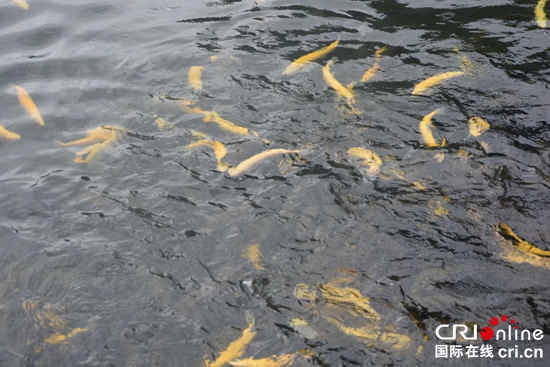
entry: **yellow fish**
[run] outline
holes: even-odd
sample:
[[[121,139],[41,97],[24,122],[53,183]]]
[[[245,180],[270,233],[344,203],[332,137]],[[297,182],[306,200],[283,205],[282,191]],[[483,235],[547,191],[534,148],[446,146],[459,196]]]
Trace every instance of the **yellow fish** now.
[[[546,22],[547,20],[546,15],[544,9],[546,1],[547,0],[539,0],[535,8],[535,19],[537,23],[540,28],[546,28]]]
[[[194,89],[195,90],[201,90],[203,85],[201,80],[202,70],[203,68],[200,66],[191,66],[188,72],[188,79],[190,84]]]
[[[324,317],[330,322],[336,326],[345,333],[349,335],[368,340],[372,342],[376,342],[387,345],[391,345],[393,349],[398,351],[410,345],[411,339],[405,335],[393,332],[386,332],[372,325],[365,327],[358,327],[356,328],[347,326],[336,319],[331,317]]]
[[[231,362],[228,363],[235,367],[279,367],[286,366],[293,363],[296,356],[295,354],[284,354],[286,355],[277,356],[275,355],[267,358],[257,359],[250,358],[246,359],[229,361]]]
[[[325,47],[317,51],[308,54],[301,57],[289,65],[282,74],[291,74],[303,68],[307,64],[318,59],[323,57],[334,50],[337,46],[339,44],[339,40],[336,41]]]
[[[428,202],[427,205],[433,212],[433,214],[439,217],[443,216],[444,215],[448,215],[450,212],[442,206],[440,201],[438,199],[437,201],[433,200]]]
[[[261,259],[262,255],[260,250],[259,248],[259,244],[252,244],[248,246],[246,250],[243,254],[244,257],[249,259],[253,264],[255,268],[255,269],[259,271],[264,270],[264,267]]]
[[[21,105],[25,110],[39,125],[44,126],[44,122],[40,113],[37,107],[31,98],[26,90],[20,86],[14,85],[16,89],[18,94],[18,98]]]
[[[221,163],[221,159],[225,156],[227,152],[226,148],[224,144],[220,142],[211,140],[204,139],[193,143],[187,146],[188,150],[189,149],[199,146],[207,146],[213,149],[216,158],[218,163],[217,170],[221,172],[225,172],[229,166],[222,162]]]
[[[351,156],[354,157],[363,159],[362,164],[369,166],[367,173],[370,176],[374,176],[378,172],[380,167],[382,163],[382,159],[374,152],[370,150],[356,147],[349,149],[347,153]]]
[[[476,137],[480,136],[481,134],[490,128],[490,125],[486,121],[479,117],[473,117],[469,119],[470,134]]]
[[[0,138],[4,140],[17,140],[21,138],[18,134],[11,132],[6,129],[1,125],[0,126]]]
[[[155,122],[157,125],[159,130],[163,130],[166,126],[167,127],[170,129],[174,128],[174,125],[160,117],[156,119]]]
[[[361,80],[361,82],[365,82],[371,79],[376,73],[380,68],[379,67],[379,63],[381,54],[385,51],[386,47],[384,46],[376,51],[375,54],[376,56],[375,60],[375,64],[370,69],[366,71]]]
[[[248,345],[256,334],[252,329],[255,323],[253,313],[247,312],[246,316],[248,324],[248,327],[244,329],[241,337],[231,343],[227,348],[227,349],[221,352],[219,357],[213,362],[205,359],[204,363],[205,367],[221,367],[225,364],[237,358],[241,357],[244,353]]]
[[[333,62],[329,61],[323,69],[323,77],[327,84],[335,90],[339,96],[343,97],[349,101],[353,100],[354,96],[352,89],[353,83],[348,86],[349,87],[345,87],[339,82],[338,82],[334,76],[330,71],[330,67]]]
[[[430,126],[432,126],[432,117],[436,114],[440,113],[444,110],[441,108],[432,112],[424,117],[421,121],[419,125],[419,129],[422,135],[426,145],[429,147],[439,147],[439,146],[443,147],[445,144],[445,140],[443,137],[441,144],[436,143],[435,139],[431,131]]]
[[[69,339],[80,333],[88,330],[88,328],[75,328],[66,333],[67,329],[67,322],[55,314],[54,309],[51,304],[44,302],[39,299],[34,298],[25,300],[22,305],[24,310],[32,315],[34,320],[34,325],[37,329],[44,328],[52,331],[52,334],[44,340],[44,342],[51,345],[68,344],[68,339]],[[35,349],[38,352],[43,348],[39,347]]]
[[[449,79],[460,76],[464,75],[464,72],[460,71],[461,72],[457,71],[453,72],[447,72],[438,74],[431,77],[427,79],[422,82],[415,85],[412,95],[420,95],[422,94],[431,88]]]
[[[220,128],[236,134],[245,135],[249,135],[248,129],[236,125],[232,122],[224,119],[220,117],[217,113],[213,111],[204,117],[203,121],[208,122],[212,121],[218,124]]]
[[[14,0],[15,3],[21,8],[27,10],[29,9],[29,4],[27,3],[23,0]]]
[[[498,225],[500,230],[499,232],[501,236],[508,240],[512,242],[515,247],[519,250],[525,253],[535,255],[540,257],[549,258],[550,256],[550,251],[541,249],[517,236],[508,225],[504,223],[501,223]]]
[[[193,103],[190,101],[184,100],[178,105],[182,110],[187,113],[198,113],[204,115],[203,122],[210,122],[212,121],[218,124],[220,128],[231,132],[236,134],[245,135],[249,135],[248,129],[236,125],[232,122],[224,119],[219,116],[216,112],[212,111],[213,112],[203,110],[198,107],[189,107],[189,105]],[[254,131],[253,134],[257,135]]]
[[[380,316],[370,305],[369,298],[362,296],[359,290],[348,287],[342,288],[332,284],[332,282],[316,287],[305,284],[300,284],[296,285],[293,293],[296,298],[303,300],[314,301],[318,299],[317,294],[317,288],[321,294],[321,299],[327,303],[337,306],[344,309],[354,316],[363,316],[363,317],[371,320],[380,321]]]
[[[68,343],[67,339],[71,338],[79,333],[83,332],[88,330],[88,328],[73,328],[69,333],[65,335],[66,334],[55,333],[46,339],[44,340],[48,344],[54,345],[63,344],[68,344]]]
[[[95,156],[99,152],[111,148],[118,139],[120,139],[120,135],[114,128],[111,132],[111,137],[103,142],[102,143],[98,143],[88,147],[81,151],[76,153],[76,157],[74,160],[75,163],[87,163],[91,161]],[[82,157],[86,156],[86,158]]]
[[[59,145],[64,146],[84,145],[89,143],[102,142],[111,138],[112,136],[112,131],[111,127],[106,126],[102,126],[89,131],[86,134],[86,138],[66,143],[59,142]]]
[[[257,154],[243,161],[236,166],[229,169],[228,172],[231,177],[236,177],[249,170],[261,161],[274,156],[289,153],[301,153],[303,150],[297,150],[275,149],[270,149]]]

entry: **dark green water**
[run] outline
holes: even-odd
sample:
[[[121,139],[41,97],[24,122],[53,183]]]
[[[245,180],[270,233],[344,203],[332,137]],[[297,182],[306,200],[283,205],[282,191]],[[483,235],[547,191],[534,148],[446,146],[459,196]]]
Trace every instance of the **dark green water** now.
[[[22,137],[16,141],[0,141],[0,366],[202,366],[205,358],[214,359],[243,333],[246,312],[254,314],[256,334],[241,358],[262,358],[310,349],[316,357],[296,359],[295,366],[418,366],[437,365],[542,366],[550,364],[550,259],[537,266],[503,257],[507,244],[497,233],[497,223],[506,222],[517,235],[543,249],[550,250],[550,35],[533,20],[536,1],[274,1],[135,1],[103,2],[68,0],[30,1],[28,11],[7,0],[0,3],[0,124]],[[546,335],[542,341],[518,342],[519,348],[543,348],[543,359],[485,358],[435,358],[436,329],[441,323],[486,326],[492,316],[512,316],[523,330],[542,329]],[[348,335],[329,321],[331,302],[298,300],[293,293],[297,284],[321,285],[343,276],[353,279],[346,285],[366,296],[382,320],[375,323],[343,313],[336,316],[352,328],[364,325],[407,336],[411,343],[402,351],[380,341]],[[271,158],[235,180],[216,170],[215,156],[209,148],[184,149],[195,140],[192,131],[201,131],[228,148],[223,161],[232,166],[268,148],[306,149],[305,154]],[[81,147],[60,147],[54,142],[82,139],[88,131],[105,124],[127,130],[116,144],[84,165],[72,162]],[[258,133],[240,137],[202,120],[203,114],[185,114],[166,94],[194,101],[196,106]],[[352,114],[323,79],[322,68],[332,57],[334,75],[344,86],[353,82],[358,114]],[[373,150],[384,160],[378,173],[371,178],[346,153],[351,146]],[[285,68],[299,57],[339,40],[338,48],[300,73],[283,75]],[[469,62],[465,75],[447,81],[424,96],[411,96],[414,85],[438,72],[459,71]],[[418,127],[421,118],[440,107],[445,112],[434,117],[434,135],[448,140],[443,148],[426,148]],[[46,126],[38,126],[20,106],[13,83],[26,88],[41,112]],[[492,126],[478,138],[469,135],[468,118],[480,116]],[[375,64],[374,51],[385,46],[378,73],[367,83],[358,83],[363,73]],[[265,269],[257,270],[243,254],[250,244],[258,244]],[[201,92],[192,91],[186,73],[194,65],[203,66]],[[296,317],[308,322],[307,333],[290,324]],[[159,131],[158,116],[175,125]],[[495,350],[514,344],[491,340]],[[64,342],[50,343],[52,335],[66,335]]]

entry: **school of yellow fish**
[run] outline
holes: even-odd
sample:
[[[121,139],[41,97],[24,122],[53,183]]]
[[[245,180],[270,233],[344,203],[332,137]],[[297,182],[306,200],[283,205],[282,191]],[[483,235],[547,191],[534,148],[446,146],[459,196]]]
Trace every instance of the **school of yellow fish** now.
[[[413,343],[410,337],[395,330],[393,326],[384,325],[380,314],[371,306],[369,298],[362,295],[358,289],[343,285],[352,281],[354,277],[338,277],[327,283],[314,285],[296,284],[293,294],[297,299],[321,306],[319,312],[324,319],[344,333],[362,340],[369,345],[374,345],[398,351],[411,348]],[[212,359],[205,357],[203,363],[204,367],[221,367],[228,364],[235,366],[263,366],[268,367],[291,366],[297,358],[309,358],[315,355],[309,350],[257,358],[252,357],[241,359],[256,334],[254,330],[255,320],[252,312],[246,312],[247,325],[239,336]],[[265,150],[248,158],[233,166],[221,161],[229,153],[223,142],[213,140],[202,132],[192,132],[195,140],[187,145],[187,151],[202,148],[213,151],[218,172],[226,172],[233,179],[253,170],[261,162],[276,156],[305,154],[308,150],[275,148]],[[65,344],[79,333],[87,331],[87,327],[67,329],[66,321],[56,315],[52,306],[40,299],[28,299],[23,304],[23,310],[33,315],[36,328],[48,328],[52,334],[37,345],[35,351],[39,352],[46,345]],[[500,223],[496,232],[502,237],[503,251],[502,257],[510,262],[527,263],[550,270],[550,251],[541,249],[521,238],[506,223]],[[114,126],[101,126],[86,132],[83,138],[65,143],[57,142],[60,147],[90,145],[76,153],[75,163],[90,163],[98,153],[109,149],[128,131]],[[259,136],[256,132],[220,117],[216,111],[207,111],[194,106],[195,101],[167,96],[166,99],[176,101],[179,108],[185,113],[203,115],[203,122],[214,122],[222,130],[241,136]],[[355,107],[356,95],[353,89],[355,81],[344,87],[336,78],[330,68],[336,63],[330,59],[322,69],[323,79],[339,99],[343,99],[352,113],[361,114]],[[376,152],[362,147],[350,147],[347,152],[348,157],[360,166],[366,166],[365,174],[371,178],[379,173],[383,160]],[[335,51],[339,43],[339,39],[327,46],[302,56],[293,62],[283,71],[283,75],[290,75],[305,70],[307,66]],[[443,148],[447,141],[441,134],[439,143],[432,133],[434,116],[444,111],[440,108],[424,116],[419,124],[418,129],[426,148]],[[410,95],[417,96],[427,95],[429,91],[451,79],[466,75],[465,71],[450,71],[434,75],[416,84]],[[22,108],[39,126],[46,126],[41,113],[28,92],[21,86],[13,85]],[[266,270],[258,242],[248,246],[243,253],[257,271]],[[190,66],[187,75],[189,85],[197,93],[203,89],[202,66]],[[473,116],[468,120],[470,136],[479,137],[490,128],[490,124],[479,116]],[[363,75],[360,82],[364,83],[374,78],[381,69],[380,64],[386,47],[382,47],[375,51],[375,63]],[[311,338],[317,337],[318,333],[309,326],[306,320],[294,318],[289,323],[296,331]],[[539,0],[535,10],[535,21],[540,28],[546,28],[545,0]],[[439,200],[427,203],[435,216],[449,215],[449,211],[442,206]],[[5,141],[17,141],[21,136],[0,125],[0,138]],[[159,130],[175,128],[172,124],[159,116],[155,121]],[[15,4],[24,9],[29,9],[29,4],[22,0],[14,0]],[[442,150],[434,157],[439,163],[445,156]],[[421,183],[414,181],[413,186],[420,190],[427,189]],[[231,61],[242,66],[242,61],[237,57],[229,56]],[[210,62],[217,62],[217,56],[212,56]],[[423,349],[419,344],[417,354]],[[264,143],[269,144],[268,139],[262,139]]]

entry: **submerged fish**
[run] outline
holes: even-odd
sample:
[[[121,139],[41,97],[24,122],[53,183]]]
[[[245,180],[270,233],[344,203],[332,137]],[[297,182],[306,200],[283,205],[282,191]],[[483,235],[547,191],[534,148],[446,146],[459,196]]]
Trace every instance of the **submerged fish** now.
[[[262,255],[260,250],[259,248],[259,244],[252,244],[248,246],[246,250],[243,254],[244,257],[250,260],[253,264],[256,270],[260,271],[265,269],[264,268],[263,263],[261,259]]]
[[[369,298],[363,296],[359,290],[349,287],[342,288],[331,282],[326,284],[317,286],[311,286],[303,283],[296,285],[293,293],[296,298],[303,300],[314,301],[318,299],[329,304],[345,310],[354,316],[361,316],[367,319],[375,321],[380,321],[380,315],[370,305]],[[320,297],[317,296],[317,290],[320,293]]]
[[[525,253],[541,257],[548,258],[550,257],[550,251],[541,249],[517,236],[507,224],[503,223],[499,223],[499,232],[501,236],[510,241],[519,250]]]
[[[34,320],[34,325],[36,329],[46,329],[50,335],[43,341],[47,344],[53,345],[68,344],[68,338],[69,339],[80,333],[88,330],[88,328],[79,328],[68,329],[66,321],[60,317],[56,315],[55,308],[49,303],[45,302],[39,298],[32,298],[24,301],[22,305],[24,310],[28,313],[31,314]],[[34,350],[38,353],[43,347],[39,347]]]
[[[49,337],[45,339],[45,343],[52,345],[67,344],[68,344],[68,339],[73,337],[79,333],[83,332],[88,330],[88,328],[73,328],[69,333],[65,334],[55,333],[53,334]]]
[[[66,143],[59,142],[59,145],[64,146],[84,145],[89,143],[102,142],[111,138],[112,136],[112,129],[107,126],[102,126],[89,131],[86,134],[86,138],[81,139]]]
[[[365,82],[371,79],[376,73],[380,68],[379,65],[380,58],[381,54],[385,51],[386,47],[387,46],[384,46],[376,51],[375,54],[375,63],[370,69],[366,71],[361,80],[361,82]]]
[[[17,140],[21,138],[18,134],[11,132],[6,129],[1,125],[0,126],[0,138],[4,140]]]
[[[336,40],[336,41],[325,47],[317,51],[310,53],[299,58],[286,68],[283,74],[291,74],[298,71],[302,68],[307,64],[320,58],[323,57],[334,50],[337,46],[340,40]]]
[[[348,150],[347,154],[353,157],[364,159],[361,164],[369,166],[367,173],[370,176],[374,176],[378,172],[380,167],[382,163],[382,159],[374,152],[370,150],[356,147],[353,147]]]
[[[249,170],[261,161],[274,156],[289,153],[301,153],[303,150],[297,150],[275,149],[270,149],[257,154],[243,161],[236,166],[229,169],[228,172],[231,177],[236,177]]]
[[[347,326],[335,318],[329,317],[325,317],[326,319],[337,327],[346,334],[367,340],[373,343],[379,343],[383,345],[390,345],[393,349],[398,351],[410,345],[411,339],[405,335],[388,331],[384,331],[378,327],[371,325],[363,327],[353,327]]]
[[[460,76],[464,75],[464,72],[460,71],[453,72],[447,72],[438,74],[431,77],[415,85],[413,92],[412,90],[412,95],[420,95],[422,94],[431,88],[449,79]]]
[[[111,129],[111,137],[103,142],[102,143],[98,143],[88,147],[81,151],[76,153],[76,157],[74,160],[75,163],[88,163],[94,158],[96,154],[103,150],[105,150],[112,147],[117,140],[120,139],[120,134],[115,129]]]
[[[188,79],[190,84],[194,89],[195,90],[201,90],[203,85],[201,79],[202,69],[204,69],[200,66],[191,66],[188,72]]]
[[[229,362],[232,366],[239,367],[279,367],[286,366],[293,363],[296,357],[296,354],[286,354],[278,356],[275,355],[270,357],[259,359],[255,359],[251,358],[239,360],[234,360]]]
[[[44,122],[40,113],[36,105],[31,98],[26,90],[20,86],[14,85],[17,91],[19,101],[21,105],[25,110],[39,125],[44,126]]]
[[[242,61],[239,57],[233,56],[230,55],[229,57],[232,62],[238,66],[242,66]]]
[[[207,146],[213,149],[216,158],[218,163],[217,170],[221,172],[224,172],[230,167],[220,160],[225,156],[227,152],[226,148],[224,144],[220,142],[206,139],[204,139],[190,144],[186,147],[189,149],[199,146]]]
[[[290,320],[289,325],[297,332],[302,336],[308,339],[315,339],[318,335],[318,333],[312,328],[308,325],[307,321],[299,318],[294,318]]]
[[[546,0],[539,0],[535,8],[535,19],[537,23],[537,25],[541,28],[546,28],[546,24],[547,20],[545,10],[544,12],[545,3],[546,5]]]
[[[430,128],[432,126],[432,117],[436,114],[443,112],[442,108],[435,110],[429,114],[424,117],[421,121],[419,125],[419,129],[422,135],[426,145],[429,147],[443,147],[445,144],[445,140],[443,137],[441,144],[436,143],[435,138],[434,138]]]
[[[27,10],[29,9],[29,5],[26,1],[22,0],[14,0],[15,3],[21,8]]]
[[[476,116],[469,119],[469,123],[470,133],[472,136],[477,137],[490,128],[490,124],[481,118]]]
[[[205,367],[221,367],[227,363],[242,356],[244,353],[248,345],[256,334],[256,332],[252,331],[255,322],[253,314],[247,311],[246,317],[248,323],[248,327],[244,329],[241,337],[231,343],[227,348],[227,349],[221,352],[219,357],[214,361],[205,360],[204,363]]]
[[[165,127],[168,127],[170,129],[174,128],[174,125],[160,117],[155,120],[155,122],[158,127],[158,129],[162,131]]]
[[[337,81],[333,74],[330,71],[330,67],[333,62],[329,61],[323,69],[323,77],[327,84],[335,90],[339,96],[344,98],[349,101],[353,100],[354,96],[352,89],[353,83],[345,87],[341,83]]]

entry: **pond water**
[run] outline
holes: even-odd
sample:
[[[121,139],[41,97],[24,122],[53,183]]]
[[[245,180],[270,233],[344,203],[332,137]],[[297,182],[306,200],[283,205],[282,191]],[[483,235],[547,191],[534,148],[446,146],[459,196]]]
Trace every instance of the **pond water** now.
[[[550,37],[535,21],[536,1],[422,1],[156,0],[98,1],[76,0],[28,1],[28,11],[10,0],[0,2],[0,124],[21,139],[0,141],[0,366],[230,366],[217,357],[233,353],[231,359],[292,356],[294,366],[407,366],[450,365],[517,366],[518,358],[498,355],[499,348],[541,348],[545,357],[520,360],[524,366],[548,365],[550,321],[550,262],[544,251],[550,250]],[[435,332],[441,324],[463,324],[479,330],[501,314],[511,317],[494,329],[519,325],[519,331],[541,329],[546,336],[541,340],[439,341]],[[493,347],[494,356],[436,358],[435,345]],[[269,157],[237,176],[222,171],[270,148],[300,151]],[[296,73],[282,74],[293,61],[338,41],[337,46]],[[463,72],[418,95],[410,94],[417,83],[443,72]],[[42,127],[20,105],[16,85],[26,89],[44,119]],[[108,138],[84,145],[61,146],[105,125]],[[187,75],[191,66],[202,66],[202,89],[193,88]],[[353,98],[343,97],[325,81],[327,69]],[[480,116],[491,128],[472,134],[468,120]],[[370,168],[350,151],[375,153]],[[522,239],[537,247],[542,255],[521,250]],[[213,147],[228,150],[218,168]],[[248,131],[248,135],[228,130],[227,120]],[[435,147],[425,141],[426,125],[435,140]],[[435,110],[431,127],[419,121]],[[234,342],[244,344],[242,353],[227,348]],[[510,227],[518,239],[504,233],[502,223]],[[359,82],[368,69],[373,78]],[[242,335],[254,331],[250,341]]]

